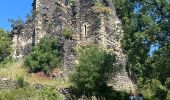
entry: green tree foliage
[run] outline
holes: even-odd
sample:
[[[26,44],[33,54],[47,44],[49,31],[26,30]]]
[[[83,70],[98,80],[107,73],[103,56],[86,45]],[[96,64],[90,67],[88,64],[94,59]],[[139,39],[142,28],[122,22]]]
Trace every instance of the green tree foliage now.
[[[143,85],[142,91],[144,92],[142,92],[144,95],[144,99],[149,100],[170,100],[166,98],[168,98],[168,89],[167,89],[163,86],[159,80],[152,79],[150,83],[145,85]]]
[[[25,87],[24,86],[24,77],[20,76],[21,77],[17,77],[17,85],[21,88]]]
[[[122,39],[122,46],[124,50],[128,57],[128,68],[130,68],[133,73],[133,75],[137,76],[136,81],[137,79],[138,84],[141,88],[146,86],[148,88],[156,84],[151,81],[154,79],[158,81],[161,82],[157,89],[151,89],[152,91],[153,97],[154,95],[154,100],[162,98],[162,100],[163,100],[167,97],[167,92],[164,86],[164,84],[168,77],[170,77],[169,70],[170,72],[170,57],[169,53],[170,47],[169,48],[170,42],[170,5],[169,0],[113,0],[116,6],[117,12],[118,15],[122,22],[123,28],[125,35],[124,34],[124,39]],[[145,93],[145,92],[149,94],[145,89],[143,93]],[[157,48],[159,49],[154,49],[153,47]],[[150,85],[146,85],[149,83],[150,81]],[[151,54],[151,51],[155,51],[153,52]]]
[[[166,88],[164,88],[160,82],[161,81],[156,80],[152,80],[152,85],[150,89],[151,89],[153,93],[152,98],[152,99],[157,100],[166,100],[167,95],[167,91]]]
[[[32,72],[36,72],[43,71],[47,74],[49,74],[55,67],[59,66],[60,62],[60,56],[58,44],[58,39],[56,38],[52,38],[52,39],[49,37],[43,37],[45,38],[41,39],[40,43],[36,45],[33,49],[33,50],[25,59],[24,63],[27,68]]]
[[[95,45],[89,45],[79,49],[77,54],[79,63],[77,64],[75,68],[75,72],[71,75],[70,79],[72,83],[74,88],[78,90],[76,91],[81,94],[85,94],[86,96],[90,96],[94,95],[96,96],[101,95],[105,95],[105,92],[107,95],[107,81],[109,77],[109,76],[113,71],[116,72],[116,70],[114,70],[115,65],[114,67],[113,65],[115,62],[115,55],[112,54],[103,50],[97,46]]]
[[[2,29],[0,29],[0,63],[1,63],[8,57],[9,57],[12,51],[12,42],[8,36],[8,33],[6,32]]]
[[[166,88],[170,90],[170,78],[167,78],[166,82],[165,80],[165,86],[168,87]]]
[[[170,77],[170,43],[162,47],[157,51],[155,53],[152,58],[152,65],[155,70],[156,75],[158,76],[156,76],[164,85],[164,83],[167,79],[168,78]]]
[[[11,28],[12,26],[13,30],[16,30],[18,35],[20,32],[21,34],[21,31],[24,25],[24,21],[20,18],[19,18],[15,20],[13,19],[9,19],[10,24],[11,22]]]
[[[170,19],[170,13],[169,15],[170,7],[170,3],[169,3],[165,0],[117,0],[113,0],[115,3],[117,11],[117,13],[122,21],[123,27],[125,34],[124,38],[122,42],[122,45],[126,54],[128,55],[129,68],[139,77],[152,77],[152,75],[157,73],[153,73],[147,74],[148,70],[152,71],[150,72],[156,72],[152,70],[154,70],[158,68],[163,68],[161,64],[152,64],[157,62],[154,60],[153,62],[152,58],[156,59],[155,57],[151,58],[149,54],[151,50],[151,46],[155,45],[155,46],[159,47],[159,52],[163,52],[161,51],[162,49],[160,48],[165,48],[165,45],[169,44],[170,30],[169,31],[170,23],[169,25]],[[162,59],[164,63],[168,63],[168,57],[162,55],[160,59]],[[159,53],[155,53],[154,56],[159,56]],[[168,50],[167,52],[166,56],[168,54]],[[156,65],[154,66],[149,66],[151,65]],[[158,75],[153,75],[156,76]]]

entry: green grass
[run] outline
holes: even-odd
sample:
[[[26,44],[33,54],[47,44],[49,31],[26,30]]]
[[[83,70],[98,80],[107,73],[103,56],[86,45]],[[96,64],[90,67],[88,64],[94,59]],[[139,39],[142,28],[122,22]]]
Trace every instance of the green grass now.
[[[22,67],[20,63],[12,63],[4,65],[4,67],[1,67],[0,70],[0,77],[3,78],[7,78],[14,79],[14,80],[18,78],[16,77],[23,76],[21,77],[26,77],[27,75],[26,70],[23,68]]]
[[[13,80],[17,80],[19,76],[20,77],[23,77],[25,82],[32,84],[39,83],[43,85],[47,85],[54,86],[57,88],[64,87],[68,87],[70,85],[68,80],[58,79],[54,80],[49,77],[41,76],[36,75],[38,74],[32,73],[28,73],[27,69],[24,68],[22,63],[18,63],[14,62],[15,63],[6,64],[5,67],[1,68],[0,69],[0,78],[8,78]]]
[[[0,100],[64,100],[64,99],[63,95],[60,94],[55,90],[51,88],[45,88],[41,90],[37,90],[29,87],[24,87],[26,88],[22,88],[10,90],[5,90],[2,92],[1,90],[0,95]]]
[[[7,90],[0,91],[0,100],[64,100],[64,96],[56,91],[56,89],[63,87],[69,87],[70,84],[69,83],[67,80],[63,81],[62,79],[58,79],[54,80],[49,77],[45,76],[40,76],[34,73],[28,73],[27,69],[24,68],[22,63],[18,63],[14,62],[15,63],[12,63],[4,65],[4,67],[0,67],[0,78],[8,78],[16,81],[21,78],[23,78],[25,82],[32,84],[39,83],[45,86],[43,89],[38,90],[29,86],[23,86],[25,87],[15,89]]]

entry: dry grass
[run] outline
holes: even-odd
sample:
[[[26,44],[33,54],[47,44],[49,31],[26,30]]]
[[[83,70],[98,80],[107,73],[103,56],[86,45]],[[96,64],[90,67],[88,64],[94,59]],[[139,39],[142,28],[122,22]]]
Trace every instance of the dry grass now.
[[[105,7],[95,6],[92,8],[94,12],[99,13],[110,14],[111,13],[111,9],[109,7]]]
[[[32,74],[26,72],[28,71],[24,68],[22,63],[13,63],[5,65],[5,67],[4,68],[0,68],[0,78],[7,78],[15,80],[17,80],[18,77],[23,77],[25,81],[32,84],[39,83],[43,85],[49,85],[57,87],[55,88],[64,87],[68,87],[69,85],[69,84],[68,80],[58,79],[54,80],[49,77],[45,76],[46,75]]]
[[[9,63],[11,64],[6,64],[5,67],[1,68],[0,69],[0,76],[1,78],[5,78],[16,79],[18,77],[23,76],[21,77],[26,77],[27,75],[26,70],[23,68],[22,67],[20,63]]]
[[[111,9],[110,8],[105,6],[98,2],[95,2],[95,6],[92,7],[93,11],[97,13],[99,13],[110,14],[111,13]]]

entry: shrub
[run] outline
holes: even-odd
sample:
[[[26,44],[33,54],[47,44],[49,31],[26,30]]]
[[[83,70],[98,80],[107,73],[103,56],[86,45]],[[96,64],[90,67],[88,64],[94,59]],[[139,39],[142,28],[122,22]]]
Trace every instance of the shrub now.
[[[69,2],[72,6],[73,5],[75,4],[75,0],[69,0]]]
[[[19,33],[20,35],[22,28],[23,30],[24,25],[24,21],[20,18],[19,18],[15,20],[13,19],[9,19],[10,24],[11,22],[11,28],[12,26],[13,30],[16,30],[18,35]]]
[[[165,100],[168,92],[167,92],[166,88],[162,86],[161,82],[157,80],[152,80],[151,88],[153,93],[153,97],[151,98],[154,98],[156,100]]]
[[[64,28],[63,33],[63,35],[67,38],[71,38],[73,34],[73,30],[70,28]]]
[[[6,63],[6,60],[10,55],[12,51],[12,42],[8,36],[8,33],[2,29],[0,29],[0,63],[1,63],[5,61]]]
[[[28,68],[30,72],[38,72],[42,71],[46,73],[47,74],[49,74],[55,67],[59,66],[60,62],[60,56],[58,43],[58,39],[56,38],[51,39],[50,37],[43,37],[45,38],[41,39],[40,43],[38,44],[34,47],[32,52],[25,58],[24,65]]]
[[[164,88],[162,87],[156,87],[154,92],[154,96],[156,100],[165,100],[167,96],[168,91]]]
[[[40,93],[41,97],[43,97],[43,100],[56,100],[56,98],[60,98],[58,94],[57,93],[57,92],[54,88],[48,87],[44,88]]]
[[[163,86],[159,80],[151,79],[153,80],[149,83],[142,86],[146,88],[143,88],[142,94],[143,93],[144,94],[144,98],[147,100],[166,100],[168,92],[166,88],[164,87]]]
[[[128,100],[129,98],[129,97],[128,93],[120,91],[113,91],[109,94],[108,95],[106,98],[108,98],[105,100]]]
[[[167,78],[166,82],[165,83],[166,88],[170,90],[170,78]]]
[[[112,90],[112,88],[106,87],[108,88],[104,88],[106,89],[104,90],[102,95],[88,97],[89,99],[87,100],[96,100],[95,98],[97,98],[97,100],[124,100],[129,100],[129,94],[126,92]],[[78,99],[83,100],[79,98],[83,98],[81,97],[84,96],[84,92],[82,95],[81,91],[72,87],[73,88],[70,88],[72,94],[68,95],[68,98],[72,98],[72,100],[80,100]],[[92,99],[93,98],[95,99]]]
[[[23,88],[24,86],[24,77],[20,76],[17,78],[17,83],[20,88]]]
[[[90,96],[94,95],[97,96],[104,95],[105,91],[108,89],[107,85],[107,81],[109,77],[113,70],[112,68],[114,67],[113,64],[115,61],[115,56],[112,54],[101,49],[96,45],[88,45],[83,48],[80,48],[78,51],[78,57],[77,57],[79,62],[76,66],[75,68],[75,72],[71,75],[70,79],[73,85],[72,84],[73,91],[75,86],[75,90],[78,91],[79,94],[85,94],[86,96]],[[116,71],[115,69],[114,71]]]
[[[29,87],[24,87],[26,88],[21,88],[17,89],[9,90],[0,91],[0,100],[63,100],[63,99],[56,90],[51,88],[45,89],[48,87],[45,87],[45,88],[41,90],[37,90]],[[47,94],[44,94],[45,93]]]

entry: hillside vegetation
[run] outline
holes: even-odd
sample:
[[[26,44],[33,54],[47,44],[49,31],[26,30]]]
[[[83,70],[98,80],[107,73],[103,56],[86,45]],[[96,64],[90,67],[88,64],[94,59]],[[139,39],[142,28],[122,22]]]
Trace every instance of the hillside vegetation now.
[[[125,91],[116,91],[107,85],[108,80],[110,75],[114,75],[119,71],[114,65],[117,63],[115,54],[102,49],[99,45],[93,44],[75,48],[77,60],[77,64],[75,65],[75,69],[71,75],[67,78],[63,77],[66,73],[62,73],[62,54],[61,56],[62,49],[59,45],[57,38],[46,37],[42,38],[39,44],[35,45],[30,53],[21,61],[16,61],[11,57],[12,51],[12,43],[10,38],[7,32],[0,28],[0,78],[6,78],[18,81],[21,87],[15,89],[0,91],[0,100],[61,100],[67,97],[68,100],[86,97],[90,100],[94,97],[98,98],[98,100],[128,100],[128,93]],[[123,51],[127,56],[127,66],[126,66],[130,76],[137,86],[136,92],[142,93],[145,100],[170,100],[170,2],[167,0],[112,0],[115,5],[118,16],[122,22],[122,26],[124,31],[124,37],[121,42],[122,44]],[[94,10],[98,13],[110,14],[110,9],[99,4],[95,4]],[[61,88],[69,88],[70,94],[64,96],[56,90]],[[71,37],[73,33],[72,30],[65,29],[64,34],[67,39]],[[39,90],[40,89],[34,89],[32,85],[38,83],[45,87]],[[58,70],[58,74],[63,74],[59,77],[55,76],[53,79],[53,71]],[[23,86],[24,82],[30,84]]]
[[[167,94],[169,90],[169,88],[167,88],[167,83],[169,82],[170,72],[170,17],[170,4],[169,0],[113,0],[116,6],[117,12],[117,14],[121,20],[122,21],[123,29],[125,33],[124,38],[122,41],[122,47],[124,48],[124,52],[127,54],[128,58],[128,66],[130,69],[132,74],[131,75],[132,77],[136,82],[138,86],[139,91],[141,91],[144,95],[146,99],[153,100],[170,100],[169,96],[170,94]]]

